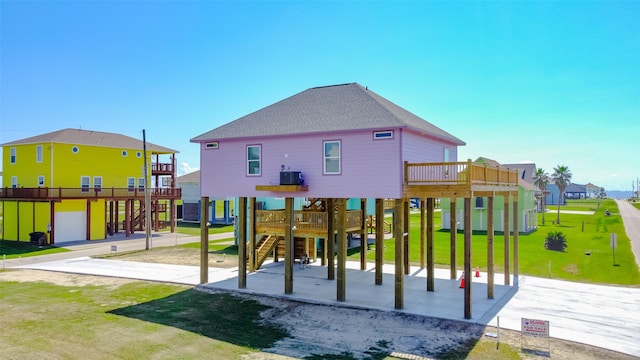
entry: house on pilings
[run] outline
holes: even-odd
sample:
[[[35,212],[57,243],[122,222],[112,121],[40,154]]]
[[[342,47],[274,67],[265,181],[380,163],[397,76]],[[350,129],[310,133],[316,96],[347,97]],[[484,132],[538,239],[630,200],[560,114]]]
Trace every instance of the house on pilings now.
[[[31,233],[46,233],[50,244],[58,244],[71,241],[104,239],[122,230],[128,238],[134,231],[145,231],[145,157],[144,141],[120,134],[76,129],[64,129],[2,144],[3,150],[3,181],[0,197],[4,218],[2,222],[3,239],[29,241]],[[175,200],[180,199],[180,189],[175,187],[176,164],[175,155],[178,151],[146,142],[148,190],[152,228],[157,231],[169,227],[173,233],[175,225]]]
[[[347,301],[346,277],[347,233],[359,233],[365,239],[367,228],[367,200],[375,203],[375,219],[383,219],[386,207],[394,212],[392,228],[395,244],[395,309],[404,307],[404,278],[409,272],[409,241],[419,241],[426,244],[421,263],[427,267],[427,291],[434,291],[434,203],[437,198],[464,198],[465,243],[464,271],[471,274],[471,200],[477,196],[492,196],[517,193],[517,171],[476,165],[469,161],[458,162],[458,146],[464,145],[463,141],[357,83],[310,88],[309,89],[195,137],[191,141],[200,144],[201,162],[201,192],[204,204],[211,197],[236,197],[237,231],[239,246],[239,288],[247,288],[247,272],[256,270],[264,246],[273,247],[282,242],[284,250],[284,294],[293,293],[293,267],[296,243],[301,240],[305,249],[316,250],[305,239],[322,239],[318,256],[327,269],[327,278],[336,281],[337,301]],[[421,214],[424,219],[419,239],[409,239],[409,205],[412,198],[420,199]],[[376,259],[374,281],[377,286],[382,284],[383,221],[376,221]],[[282,209],[259,209],[257,197],[284,198]],[[464,287],[464,318],[472,318],[471,278]],[[452,237],[451,277],[456,280],[455,236]],[[514,235],[513,272],[517,276],[517,231]],[[365,268],[366,241],[362,241],[361,269]],[[493,276],[493,256],[489,254],[489,276]],[[207,271],[201,271],[201,282],[207,282]],[[493,286],[491,281],[487,296],[493,299]],[[488,241],[493,249],[493,234],[489,231]],[[200,266],[206,268],[206,260]]]

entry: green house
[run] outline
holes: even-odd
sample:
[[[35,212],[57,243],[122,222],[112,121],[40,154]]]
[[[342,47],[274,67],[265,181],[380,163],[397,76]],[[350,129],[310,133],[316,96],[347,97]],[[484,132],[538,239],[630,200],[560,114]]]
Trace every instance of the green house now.
[[[518,209],[517,214],[520,233],[529,233],[535,231],[538,226],[538,214],[536,206],[536,188],[528,179],[530,176],[526,173],[528,169],[536,165],[524,164],[521,166],[510,164],[508,167],[512,169],[517,168],[520,172],[520,178],[518,181],[518,200],[517,198]],[[472,230],[487,230],[487,220],[488,216],[487,203],[487,197],[483,197],[479,196],[472,199]],[[504,196],[495,196],[493,205],[494,213],[494,230],[500,232],[504,231],[504,213],[505,201]],[[441,229],[450,229],[451,207],[450,198],[442,198],[440,203],[441,207]],[[464,219],[464,198],[456,198],[456,219]],[[481,157],[473,162],[477,164],[501,167],[507,167],[491,159]],[[513,219],[514,213],[513,209],[509,208],[509,223],[513,225]],[[457,230],[463,230],[464,226],[463,221],[457,221]],[[507,207],[510,203],[507,198]]]

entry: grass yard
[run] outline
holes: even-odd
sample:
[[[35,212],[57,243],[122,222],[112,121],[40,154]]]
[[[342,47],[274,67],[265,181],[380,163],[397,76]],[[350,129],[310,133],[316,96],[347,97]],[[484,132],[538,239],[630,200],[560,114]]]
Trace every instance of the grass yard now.
[[[626,235],[615,201],[604,200],[594,215],[561,214],[561,225],[554,224],[551,220],[552,215],[554,220],[557,213],[547,213],[546,225],[542,226],[540,218],[538,230],[530,234],[519,234],[519,262],[520,274],[574,281],[634,286],[640,286],[640,275],[631,250],[630,242]],[[448,268],[450,250],[449,231],[438,230],[440,223],[440,212],[435,212],[435,222],[434,255],[436,266]],[[479,266],[482,271],[486,271],[487,246],[486,233],[478,232],[472,235],[472,268]],[[420,214],[412,214],[410,229],[410,260],[412,264],[419,265],[420,257]],[[568,246],[563,253],[544,249],[545,237],[550,231],[561,231],[566,237]],[[502,233],[496,233],[494,239],[494,264],[496,272],[504,272],[504,237]],[[462,269],[464,245],[463,233],[459,232],[456,238],[456,252],[458,269]],[[395,249],[395,240],[385,240],[384,258],[386,262],[393,262]],[[610,247],[610,233],[617,233],[618,247],[615,254],[616,265],[613,264],[613,253]],[[359,261],[360,255],[356,249],[350,252],[349,260]],[[584,204],[572,205],[572,209],[583,208],[590,208],[594,206],[590,201]],[[367,261],[375,261],[374,251],[368,251]],[[611,216],[604,216],[605,209],[611,210]],[[510,236],[510,248],[513,252],[513,236]]]
[[[288,334],[283,329],[259,323],[259,313],[267,307],[254,301],[242,299],[226,294],[208,294],[199,292],[185,286],[133,282],[118,286],[63,286],[39,282],[2,282],[0,298],[0,329],[7,329],[0,338],[0,347],[4,355],[15,359],[42,358],[140,359],[144,358],[199,359],[204,358],[233,359],[269,346]]]
[[[8,259],[23,257],[28,257],[63,252],[68,252],[69,250],[48,245],[40,247],[36,245],[33,245],[29,242],[21,241],[23,242],[4,240],[0,240],[0,260],[3,254]]]
[[[200,235],[200,224],[194,223],[189,223],[179,222],[176,228],[176,232],[189,235],[198,236]],[[211,225],[209,228],[209,234],[216,234],[228,232],[234,232],[234,225]]]

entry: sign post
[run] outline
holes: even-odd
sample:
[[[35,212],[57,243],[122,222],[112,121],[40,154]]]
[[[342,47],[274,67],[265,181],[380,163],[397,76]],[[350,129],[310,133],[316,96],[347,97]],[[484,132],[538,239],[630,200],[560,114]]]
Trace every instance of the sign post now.
[[[610,246],[612,250],[613,256],[613,266],[616,266],[615,255],[615,251],[617,247],[617,234],[615,233],[611,233],[610,236]]]

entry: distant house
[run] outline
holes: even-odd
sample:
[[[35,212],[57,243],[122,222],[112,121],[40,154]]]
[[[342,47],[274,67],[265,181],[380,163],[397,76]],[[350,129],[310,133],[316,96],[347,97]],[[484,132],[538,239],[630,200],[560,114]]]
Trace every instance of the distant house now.
[[[525,175],[531,170],[535,168],[535,164],[529,164],[525,167],[520,164],[501,165],[496,161],[488,158],[480,157],[474,162],[480,165],[488,165],[497,167],[520,166],[518,169],[518,215],[519,232],[526,233],[531,232],[537,229],[538,223],[536,200],[536,192],[537,190],[531,181],[525,181],[525,177],[529,180],[530,177]],[[480,196],[474,198],[473,205],[473,217],[472,226],[473,230],[487,230],[488,226],[487,221],[487,197]],[[494,202],[494,229],[497,231],[504,231],[504,196],[496,196]],[[450,229],[450,199],[445,198],[441,200],[441,225],[442,229]],[[458,212],[457,218],[462,218],[463,204],[463,199],[457,199],[456,211]],[[464,224],[458,221],[457,230],[464,230]],[[510,217],[513,218],[513,212],[509,211]],[[513,223],[512,219],[509,223]]]
[[[566,187],[565,192],[565,198],[568,199],[583,199],[587,198],[587,190],[585,185],[584,185],[572,183]]]
[[[559,203],[560,199],[560,195],[559,188],[553,183],[551,182],[546,186],[547,192],[545,200],[545,204],[548,206],[551,205],[556,205]],[[564,200],[566,204],[566,197]]]
[[[178,177],[176,181],[178,186],[182,189],[182,199],[181,218],[183,222],[192,223],[200,223],[201,204],[200,187],[200,170]],[[209,224],[228,225],[234,223],[230,206],[231,202],[229,199],[211,199],[209,206]],[[217,202],[222,202],[222,207],[215,206]]]
[[[121,230],[127,235],[136,230],[143,230],[145,222],[145,200],[144,145],[142,140],[114,133],[72,129],[64,129],[2,144],[3,150],[3,182],[0,197],[4,207],[3,234],[5,239],[18,240],[29,240],[31,233],[48,232],[50,244],[70,241],[103,239]],[[173,187],[175,176],[175,155],[177,151],[147,142],[146,146],[149,168],[148,173],[152,214],[152,227],[157,230],[169,226],[174,229],[174,201],[180,198],[180,190]]]
[[[587,183],[585,186],[587,197],[588,198],[596,198],[600,197],[602,188],[601,187],[591,183]]]

